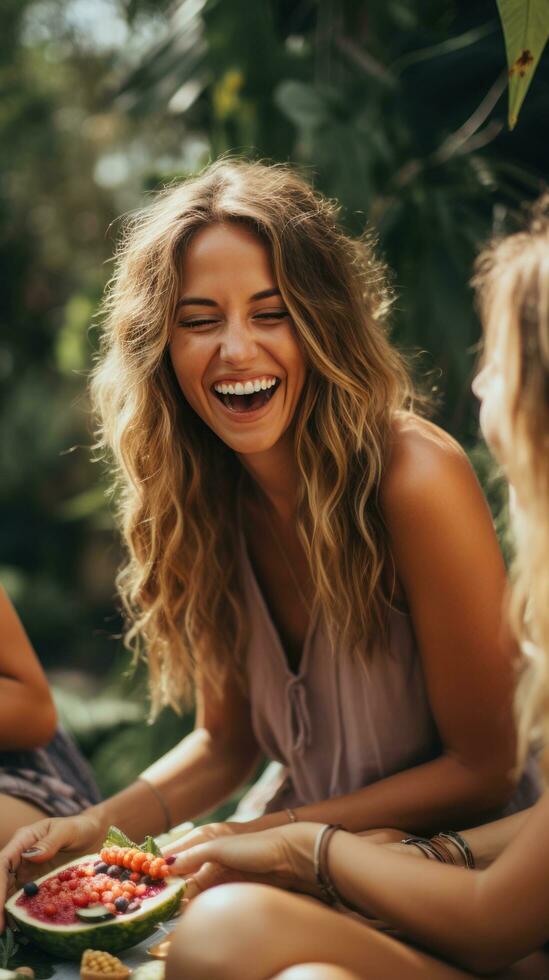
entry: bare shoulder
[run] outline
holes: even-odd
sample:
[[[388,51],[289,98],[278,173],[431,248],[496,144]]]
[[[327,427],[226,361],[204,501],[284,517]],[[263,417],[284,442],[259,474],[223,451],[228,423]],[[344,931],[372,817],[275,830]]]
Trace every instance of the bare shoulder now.
[[[402,414],[393,423],[392,443],[388,462],[381,486],[381,503],[389,528],[393,521],[399,522],[400,517],[420,516],[441,508],[447,509],[456,506],[480,505],[486,507],[484,499],[474,472],[465,452],[455,439],[438,426],[417,416]]]

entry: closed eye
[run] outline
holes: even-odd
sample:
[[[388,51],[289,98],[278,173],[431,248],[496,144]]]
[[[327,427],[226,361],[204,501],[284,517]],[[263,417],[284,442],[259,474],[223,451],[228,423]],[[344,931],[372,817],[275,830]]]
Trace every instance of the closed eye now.
[[[219,320],[207,319],[203,319],[199,320],[193,320],[179,321],[176,326],[194,329],[199,327],[215,325],[219,323]]]
[[[283,319],[289,316],[288,312],[284,310],[279,310],[277,311],[271,311],[258,313],[254,315],[254,319],[265,320],[278,320]]]
[[[177,326],[186,328],[195,329],[219,324],[221,321],[217,319],[205,318],[202,319],[178,321]],[[264,321],[279,321],[289,316],[288,312],[284,310],[267,311],[254,314],[253,319]]]

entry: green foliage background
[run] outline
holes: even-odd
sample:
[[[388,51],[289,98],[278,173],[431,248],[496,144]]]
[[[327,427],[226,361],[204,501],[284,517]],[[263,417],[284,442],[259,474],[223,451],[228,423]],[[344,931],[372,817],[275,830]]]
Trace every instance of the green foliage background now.
[[[421,351],[416,370],[438,389],[438,419],[470,449],[498,515],[504,498],[490,478],[486,453],[477,443],[477,421],[469,387],[479,331],[467,282],[476,250],[492,231],[512,224],[522,202],[537,196],[547,171],[549,149],[545,136],[549,89],[548,59],[542,57],[515,130],[507,131],[505,47],[495,1],[401,0],[181,0],[171,3],[137,0],[4,0],[0,52],[0,258],[3,308],[0,341],[0,577],[12,597],[55,686],[61,713],[96,767],[104,792],[117,790],[189,729],[192,720],[165,713],[154,727],[145,725],[146,699],[142,672],[128,682],[113,582],[120,555],[109,506],[105,476],[90,460],[91,431],[85,383],[96,343],[94,314],[109,272],[118,216],[142,203],[144,193],[228,150],[303,166],[318,187],[341,202],[346,226],[359,233],[369,220],[377,230],[381,248],[394,273],[399,297],[394,316],[395,340],[409,351]]]

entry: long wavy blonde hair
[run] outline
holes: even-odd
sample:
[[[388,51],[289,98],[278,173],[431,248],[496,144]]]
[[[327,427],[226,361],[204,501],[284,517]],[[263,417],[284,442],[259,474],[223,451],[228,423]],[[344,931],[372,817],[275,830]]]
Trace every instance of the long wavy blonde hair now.
[[[486,357],[496,346],[503,369],[505,398],[498,424],[505,447],[505,470],[513,488],[516,504],[512,509],[515,550],[509,606],[511,623],[523,654],[516,702],[519,728],[519,765],[523,762],[533,736],[549,746],[549,193],[536,204],[527,230],[492,242],[479,256],[473,281],[478,293],[485,332]],[[546,751],[544,761],[549,776],[549,755]]]
[[[308,558],[316,594],[332,636],[351,650],[369,650],[386,628],[386,598],[381,575],[390,557],[379,501],[379,487],[391,442],[391,424],[396,412],[412,407],[413,389],[404,361],[387,339],[386,323],[391,297],[384,268],[374,255],[370,239],[350,239],[337,225],[338,209],[287,166],[222,159],[198,175],[158,193],[150,205],[127,221],[117,253],[115,271],[104,302],[104,329],[98,362],[92,376],[92,396],[100,419],[99,444],[112,457],[119,490],[119,513],[128,557],[117,582],[128,619],[126,641],[137,657],[143,651],[148,659],[153,713],[165,702],[175,707],[191,698],[196,668],[214,690],[219,690],[228,668],[244,681],[247,620],[239,573],[236,501],[241,466],[235,456],[189,407],[175,379],[168,348],[186,248],[199,228],[219,222],[243,223],[268,247],[277,284],[290,313],[306,359],[307,374],[294,425],[295,455],[299,474],[298,529]]]

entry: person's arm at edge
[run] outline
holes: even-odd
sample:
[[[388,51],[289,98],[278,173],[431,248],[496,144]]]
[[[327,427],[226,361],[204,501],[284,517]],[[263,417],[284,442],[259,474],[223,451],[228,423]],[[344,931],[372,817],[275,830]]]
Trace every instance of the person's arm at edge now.
[[[45,674],[22,624],[4,590],[0,587],[0,747],[5,751],[34,749],[49,743],[54,735],[57,723],[57,713]]]

